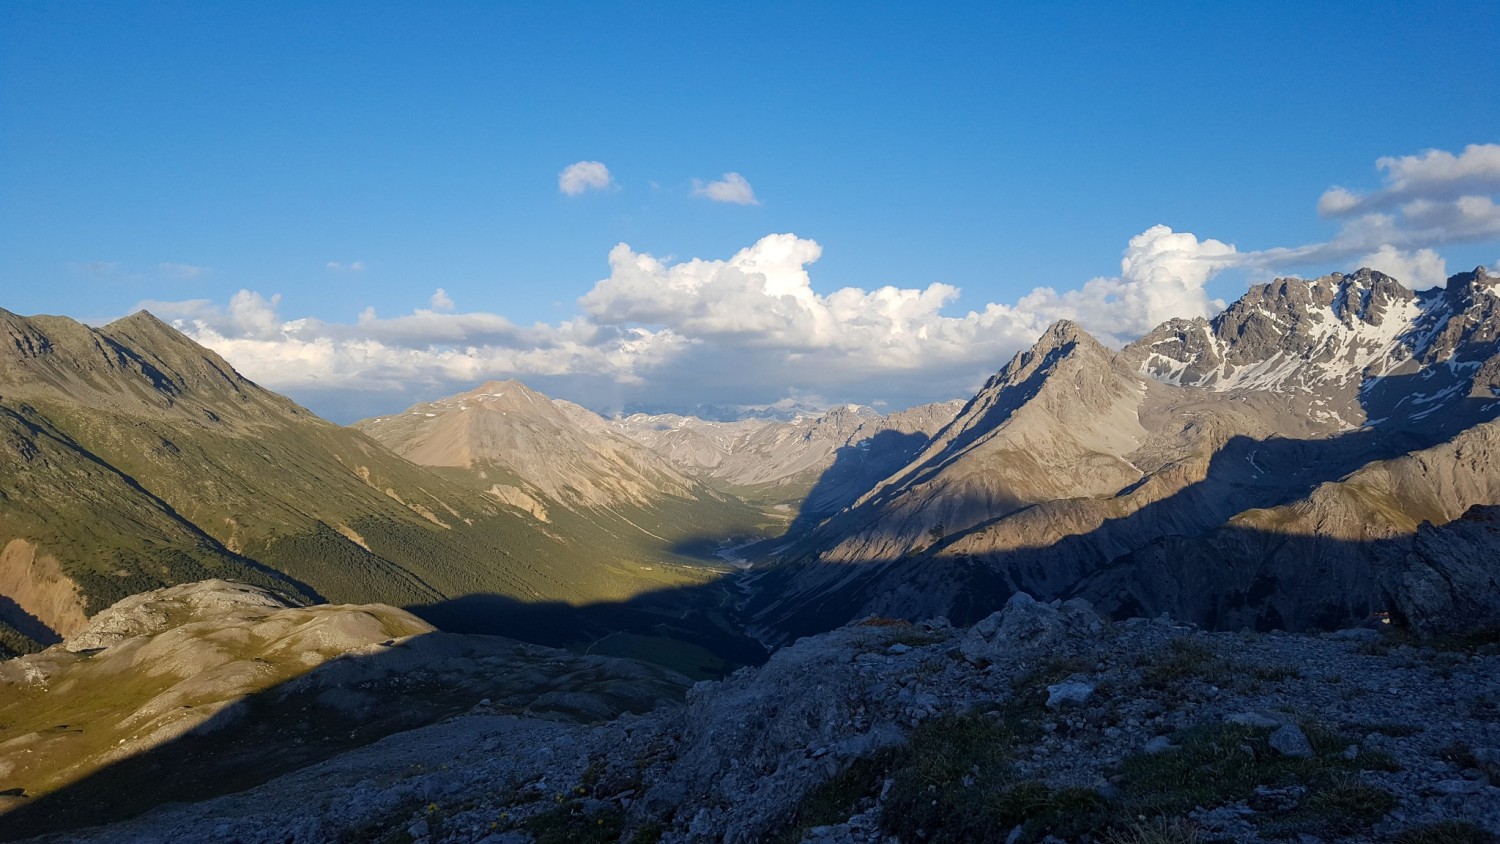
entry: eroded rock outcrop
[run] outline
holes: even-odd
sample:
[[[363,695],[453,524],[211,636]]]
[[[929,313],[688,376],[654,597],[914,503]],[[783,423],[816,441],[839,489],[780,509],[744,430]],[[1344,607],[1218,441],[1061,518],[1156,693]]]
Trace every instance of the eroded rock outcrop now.
[[[1391,609],[1403,624],[1424,635],[1461,635],[1500,630],[1500,557],[1495,552],[1500,546],[1500,506],[1475,506],[1455,521],[1439,526],[1424,524],[1417,532],[1410,551],[1398,561],[1399,571],[1390,588]]]

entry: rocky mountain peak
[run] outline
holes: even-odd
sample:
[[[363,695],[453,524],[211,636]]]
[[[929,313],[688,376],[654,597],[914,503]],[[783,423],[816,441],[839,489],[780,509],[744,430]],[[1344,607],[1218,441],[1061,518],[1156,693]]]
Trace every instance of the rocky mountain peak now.
[[[66,317],[42,315],[22,317],[6,311],[0,318],[0,330],[6,338],[4,353],[0,353],[0,382],[13,394],[35,400],[63,399],[71,402],[87,395],[93,403],[150,407],[155,412],[172,409],[188,398],[219,399],[231,395],[240,400],[245,388],[254,386],[219,356],[144,311],[97,329]],[[292,406],[290,402],[279,400],[279,405]]]
[[[96,332],[85,325],[66,317],[46,315],[24,316],[5,311],[0,319],[7,339],[4,360],[9,364],[18,364],[29,367],[55,364],[67,358],[67,365],[73,368],[94,362],[94,358],[102,358],[107,365],[116,366],[118,355],[100,343]]]
[[[539,495],[559,504],[595,509],[622,506],[651,506],[666,498],[693,498],[707,494],[663,459],[632,440],[615,433],[604,419],[577,404],[550,398],[513,379],[487,382],[474,389],[428,403],[415,405],[398,414],[360,421],[355,427],[417,465],[470,468],[478,488],[521,510],[541,512],[534,503]],[[488,469],[498,469],[511,480],[497,486]],[[514,483],[518,480],[527,486],[524,491]]]
[[[1220,345],[1208,320],[1198,317],[1192,319],[1174,318],[1162,324],[1123,350],[1123,357],[1135,362],[1142,373],[1160,381],[1196,384],[1204,382],[1223,362]]]
[[[1469,272],[1452,275],[1445,284],[1444,297],[1452,309],[1458,311],[1500,296],[1500,276],[1491,275],[1484,266],[1480,266]]]
[[[1249,391],[1280,396],[1295,417],[1312,420],[1316,425],[1344,429],[1362,424],[1369,418],[1382,418],[1390,410],[1382,405],[1375,413],[1367,388],[1374,381],[1424,364],[1413,361],[1445,333],[1451,313],[1467,311],[1469,305],[1443,305],[1437,294],[1416,294],[1392,277],[1367,267],[1350,274],[1335,273],[1310,280],[1283,278],[1253,287],[1211,321],[1170,321],[1127,348],[1126,355],[1140,372],[1164,383],[1238,393]]]
[[[1448,282],[1448,286],[1453,286],[1456,282],[1462,284],[1482,284],[1486,286],[1494,286],[1500,283],[1500,277],[1492,273],[1484,265],[1478,265],[1473,271],[1452,275]]]
[[[456,394],[454,398],[465,397],[475,397],[483,395],[503,393],[509,391],[536,396],[542,395],[532,390],[518,379],[510,378],[502,380],[491,379],[468,391]]]
[[[1060,319],[1051,324],[1031,347],[1033,352],[1045,353],[1054,349],[1080,345],[1103,350],[1103,346],[1077,323],[1067,319]]]
[[[176,330],[146,309],[142,309],[109,323],[109,327],[121,330],[142,330],[181,336]]]
[[[1063,318],[1053,323],[1028,350],[1019,353],[1004,367],[988,380],[980,395],[1030,377],[1043,368],[1054,365],[1063,358],[1075,360],[1091,359],[1105,364],[1115,354],[1076,323]]]
[[[174,356],[180,358],[206,358],[219,364],[223,361],[216,353],[193,340],[146,310],[140,310],[130,315],[118,319],[104,326],[99,332],[111,337],[130,340],[161,356]]]
[[[250,382],[217,353],[203,346],[147,311],[141,310],[131,315],[109,323],[99,333],[133,350],[153,368],[160,373],[178,390],[223,390],[237,392]]]
[[[53,347],[51,339],[27,319],[0,307],[0,335],[3,335],[4,355],[0,359],[0,366],[4,366],[5,362],[26,358],[35,358],[52,353]]]
[[[1334,314],[1347,324],[1357,319],[1373,326],[1380,326],[1396,304],[1413,301],[1417,295],[1392,277],[1368,268],[1362,268],[1352,275],[1340,276],[1336,274],[1330,278],[1336,284],[1331,305]]]
[[[881,415],[872,409],[861,405],[850,404],[837,406],[812,419],[806,421],[811,429],[806,436],[811,437],[823,432],[827,432],[846,438],[862,426],[882,419]]]

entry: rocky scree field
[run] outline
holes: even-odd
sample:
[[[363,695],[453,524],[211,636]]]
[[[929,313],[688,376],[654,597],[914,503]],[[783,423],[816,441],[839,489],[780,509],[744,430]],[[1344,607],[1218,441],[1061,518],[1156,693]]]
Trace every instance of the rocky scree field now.
[[[915,624],[873,617],[784,647],[763,666],[693,686],[684,702],[594,725],[540,720],[482,704],[441,723],[391,737],[249,790],[198,804],[165,806],[127,823],[42,839],[47,841],[438,842],[965,842],[1484,842],[1500,831],[1500,651],[1481,637],[1421,643],[1389,630],[1358,628],[1320,635],[1209,633],[1166,619],[1106,622],[1081,601],[1038,603],[1023,593],[971,628],[953,628],[943,618]]]

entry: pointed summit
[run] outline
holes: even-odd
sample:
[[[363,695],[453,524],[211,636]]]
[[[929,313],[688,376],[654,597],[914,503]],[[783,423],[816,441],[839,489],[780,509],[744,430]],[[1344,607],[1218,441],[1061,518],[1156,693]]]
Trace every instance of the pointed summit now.
[[[169,380],[186,389],[226,389],[237,392],[250,382],[217,353],[203,346],[179,330],[144,309],[105,325],[99,333],[133,350]]]
[[[110,323],[105,327],[110,328],[126,329],[134,327],[153,330],[175,332],[173,328],[146,309],[141,309],[125,317],[120,318]]]
[[[1490,273],[1486,267],[1482,265],[1469,272],[1455,274],[1449,278],[1446,284],[1446,289],[1451,292],[1465,292],[1491,289],[1500,284],[1500,278]]]
[[[1033,350],[1048,350],[1072,344],[1082,344],[1103,348],[1101,343],[1074,321],[1067,319],[1059,319],[1053,323],[1046,329],[1033,346]]]
[[[217,354],[198,343],[176,328],[163,321],[146,310],[140,310],[132,314],[109,323],[99,330],[103,334],[118,339],[146,345],[159,354],[165,354],[168,349],[174,348],[187,355],[213,358],[216,363],[223,361]]]
[[[527,392],[535,392],[520,380],[513,378],[505,379],[491,379],[468,391],[457,394],[455,396],[467,396],[501,392],[512,389]]]
[[[1028,350],[1019,353],[988,382],[985,389],[1013,380],[1062,357],[1075,357],[1082,353],[1085,357],[1105,361],[1114,354],[1074,321],[1062,319],[1051,324]]]

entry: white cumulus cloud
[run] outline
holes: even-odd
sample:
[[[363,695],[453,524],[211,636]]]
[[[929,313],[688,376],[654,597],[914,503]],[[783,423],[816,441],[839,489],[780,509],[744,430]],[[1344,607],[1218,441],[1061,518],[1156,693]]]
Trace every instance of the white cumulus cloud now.
[[[1481,242],[1500,238],[1500,144],[1471,144],[1459,153],[1431,149],[1415,155],[1379,157],[1375,165],[1383,174],[1381,188],[1361,193],[1341,186],[1328,189],[1316,203],[1319,215],[1339,220],[1340,228],[1331,240],[1292,247],[1278,247],[1241,254],[1240,265],[1278,271],[1293,268],[1322,266],[1352,260],[1379,261],[1399,271],[1390,274],[1417,288],[1439,283],[1444,264],[1433,248],[1446,244]]]
[[[1073,319],[1108,342],[1123,344],[1172,317],[1210,317],[1225,306],[1222,301],[1210,299],[1204,285],[1220,271],[1240,263],[1241,257],[1234,246],[1211,239],[1200,240],[1192,233],[1178,232],[1159,224],[1130,239],[1123,256],[1120,276],[1094,278],[1079,288],[1060,292],[1050,288],[1037,288],[1018,301],[1017,307],[1048,322],[1060,318]]]
[[[1384,171],[1384,184],[1380,189],[1364,194],[1358,194],[1342,187],[1331,188],[1319,201],[1319,211],[1326,216],[1342,216],[1384,209],[1414,200],[1455,200],[1461,197],[1491,194],[1500,191],[1500,144],[1470,144],[1459,154],[1433,149],[1414,155],[1380,157],[1376,163],[1378,169]]]
[[[559,175],[558,184],[561,193],[571,196],[580,195],[590,190],[607,190],[615,184],[608,169],[603,163],[596,161],[579,161],[564,168]]]
[[[746,205],[758,205],[759,203],[749,182],[739,172],[727,172],[717,181],[705,182],[698,179],[693,179],[693,194],[716,202]]]
[[[892,286],[817,291],[810,269],[823,254],[820,243],[788,233],[768,235],[726,259],[671,261],[619,244],[609,252],[609,274],[580,298],[577,316],[555,324],[517,325],[498,313],[454,312],[452,300],[440,289],[422,309],[386,318],[370,307],[345,324],[279,315],[280,298],[242,289],[224,307],[205,300],[142,303],[240,367],[249,377],[310,402],[320,397],[333,415],[348,418],[338,407],[371,407],[370,395],[391,403],[451,393],[489,378],[520,377],[554,393],[609,410],[632,404],[685,407],[700,403],[771,404],[791,396],[819,395],[838,401],[888,402],[897,406],[963,395],[1058,318],[1074,318],[1107,342],[1118,343],[1168,317],[1206,315],[1218,306],[1203,291],[1204,282],[1235,254],[1232,246],[1157,226],[1132,239],[1122,258],[1122,275],[1095,279],[1072,291],[1037,288],[1017,302],[947,313],[960,299],[959,288],[939,282],[915,289]],[[399,408],[388,404],[371,408],[384,413]]]
[[[1320,211],[1340,220],[1333,239],[1297,246],[1244,251],[1227,242],[1155,225],[1128,240],[1118,270],[1069,288],[1036,287],[1013,302],[960,306],[961,291],[948,283],[819,290],[813,273],[823,245],[791,233],[771,234],[725,258],[674,260],[618,244],[608,252],[608,273],[578,298],[576,314],[561,322],[519,325],[497,312],[460,311],[443,288],[409,313],[384,318],[369,308],[344,323],[281,314],[281,298],[243,289],[223,305],[205,300],[144,303],[256,379],[346,421],[354,411],[392,412],[406,402],[457,392],[488,378],[519,377],[545,391],[608,411],[635,405],[684,408],[702,403],[764,406],[799,395],[896,406],[966,395],[1056,319],[1072,319],[1110,345],[1122,345],[1171,317],[1210,317],[1224,306],[1207,292],[1210,281],[1231,267],[1261,273],[1307,266],[1322,272],[1371,265],[1416,288],[1442,283],[1448,267],[1436,248],[1443,243],[1500,239],[1500,225],[1487,148],[1471,146],[1459,155],[1431,153],[1379,161],[1386,185],[1377,192],[1331,191],[1318,201]]]
[[[334,272],[363,272],[366,268],[366,263],[362,260],[357,260],[348,263],[344,263],[335,261],[330,261],[325,264],[325,268]]]

